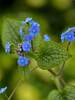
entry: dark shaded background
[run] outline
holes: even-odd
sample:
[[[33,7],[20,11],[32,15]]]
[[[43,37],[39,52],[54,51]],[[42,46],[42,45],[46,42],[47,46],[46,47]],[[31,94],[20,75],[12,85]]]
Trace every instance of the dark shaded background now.
[[[75,21],[75,13],[74,15],[75,7],[75,1],[73,0],[60,0],[62,1],[58,0],[34,0],[36,1],[32,0],[0,0],[0,12],[1,12],[0,14],[11,13],[11,14],[15,14],[17,15],[17,14],[22,12],[25,13],[29,13],[31,15],[32,13],[35,17],[36,16],[40,17],[41,16],[47,23],[49,27],[48,29],[50,31],[49,29],[51,29],[51,31],[55,34],[57,33],[58,34],[65,28],[67,27],[74,26],[75,22],[74,19]],[[17,17],[19,16],[15,16]]]

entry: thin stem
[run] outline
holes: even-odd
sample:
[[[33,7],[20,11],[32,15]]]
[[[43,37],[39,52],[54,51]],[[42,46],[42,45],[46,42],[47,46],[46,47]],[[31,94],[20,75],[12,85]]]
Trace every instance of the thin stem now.
[[[71,42],[68,42],[67,47],[67,49],[65,50],[69,51],[69,49]]]
[[[32,51],[34,51],[33,40],[31,40]]]
[[[65,60],[61,66],[59,73],[57,74],[59,77],[60,73],[62,75],[64,70],[65,62]]]
[[[49,72],[54,76],[58,75],[51,69],[48,69]]]
[[[66,83],[61,75],[60,80],[63,87],[64,87]]]
[[[12,92],[8,98],[8,100],[12,100],[11,99],[19,85],[22,81],[23,80],[19,80],[15,88]]]
[[[20,79],[17,83],[16,87],[14,89],[10,95],[7,100],[11,100],[11,99],[14,94],[16,90],[23,80]],[[36,67],[34,68],[29,72],[27,72],[28,74],[32,72],[37,68],[39,67]]]
[[[54,80],[57,88],[61,93],[63,86],[60,80],[60,77],[57,76],[57,78],[56,76]]]
[[[58,90],[61,92],[63,87],[64,87],[64,81],[62,77],[57,75],[58,74],[51,69],[48,69],[49,72],[51,72],[49,73],[53,75],[55,84]]]

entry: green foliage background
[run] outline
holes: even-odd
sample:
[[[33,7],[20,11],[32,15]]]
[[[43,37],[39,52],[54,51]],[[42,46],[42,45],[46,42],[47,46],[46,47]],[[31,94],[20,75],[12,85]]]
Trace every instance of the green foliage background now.
[[[5,29],[5,27],[3,30],[3,24],[6,20],[8,18],[12,18],[16,20],[23,20],[27,17],[31,17],[39,23],[40,23],[41,29],[41,34],[45,34],[46,33],[50,35],[55,41],[60,42],[60,35],[62,32],[63,31],[69,27],[74,26],[75,26],[75,1],[73,0],[0,0],[0,87],[8,85],[8,89],[5,93],[9,96],[15,86],[16,86],[17,82],[20,78],[24,78],[22,67],[17,70],[16,58],[12,55],[6,55],[4,51],[4,42],[8,36],[6,36]],[[17,89],[14,95],[13,96],[12,100],[45,100],[48,94],[51,90],[56,88],[56,86],[54,84],[50,74],[46,71],[39,68],[34,71],[34,72],[29,74],[27,73],[26,72],[25,79],[25,83],[22,83]],[[65,66],[64,73],[65,80],[69,82],[69,81],[73,81],[75,78],[75,43],[74,41],[71,45],[69,52],[72,54],[72,58],[70,58],[67,62]],[[34,60],[31,66],[31,67],[35,67],[36,66],[36,62]],[[0,100],[2,100],[2,95],[0,95]],[[67,44],[63,44],[64,47]],[[28,69],[25,70],[28,71]],[[13,21],[12,24],[13,26]]]

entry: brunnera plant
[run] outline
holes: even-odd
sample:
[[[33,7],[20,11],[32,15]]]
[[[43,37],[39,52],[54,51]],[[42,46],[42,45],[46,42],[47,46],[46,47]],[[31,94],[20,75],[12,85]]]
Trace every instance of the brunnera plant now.
[[[71,84],[67,84],[64,79],[63,76],[63,70],[65,66],[66,61],[71,57],[73,56],[68,53],[71,42],[75,40],[75,27],[68,28],[67,31],[63,32],[61,35],[61,43],[58,43],[54,41],[46,34],[42,35],[40,32],[40,24],[39,24],[31,18],[27,18],[23,21],[16,21],[12,19],[6,19],[3,24],[2,37],[2,41],[3,45],[5,48],[5,53],[10,54],[16,55],[17,59],[18,68],[19,67],[20,67],[24,69],[30,65],[33,58],[37,62],[37,66],[34,66],[34,67],[30,72],[34,71],[36,68],[40,67],[41,69],[49,71],[51,73],[54,80],[55,84],[57,88],[58,89],[53,90],[49,93],[47,99],[45,100],[75,100],[75,85]],[[0,88],[0,94],[6,93],[5,92],[8,88],[7,86],[5,87]],[[12,97],[15,89],[14,89],[10,95],[11,96],[7,97],[7,100],[11,100]],[[67,42],[66,48],[63,47],[63,42]],[[22,80],[21,78],[18,83],[19,85],[22,81]]]

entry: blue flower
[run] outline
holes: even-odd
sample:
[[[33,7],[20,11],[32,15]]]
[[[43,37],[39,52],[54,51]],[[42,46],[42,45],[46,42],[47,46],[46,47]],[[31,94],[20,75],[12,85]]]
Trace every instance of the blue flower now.
[[[10,43],[8,41],[5,46],[5,51],[6,53],[10,53]]]
[[[33,23],[31,27],[30,27],[28,31],[33,37],[37,36],[40,31],[40,29],[39,24]]]
[[[25,42],[23,42],[22,47],[23,51],[28,52],[29,52],[31,48],[31,44],[27,41]]]
[[[44,40],[46,41],[50,41],[51,39],[46,33],[44,36]]]
[[[71,41],[75,40],[74,32],[68,32],[65,36],[65,40],[70,41]]]
[[[33,36],[30,34],[26,34],[28,35],[25,35],[24,39],[27,41],[29,41],[33,40]]]
[[[69,31],[69,30],[61,34],[61,41],[64,42],[65,40],[70,42],[74,40],[75,40],[75,33],[73,31]]]
[[[28,65],[29,63],[29,59],[27,57],[19,56],[18,61],[17,60],[18,65],[23,67]]]
[[[7,87],[7,86],[3,88],[0,88],[0,94],[4,93],[6,91]]]

